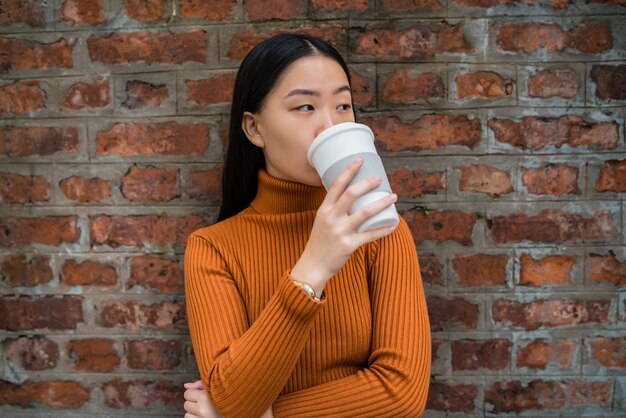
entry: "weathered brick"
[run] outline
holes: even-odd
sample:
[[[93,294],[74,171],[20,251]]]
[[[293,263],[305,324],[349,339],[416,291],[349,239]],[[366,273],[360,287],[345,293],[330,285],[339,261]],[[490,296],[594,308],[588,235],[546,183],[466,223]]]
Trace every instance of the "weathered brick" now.
[[[480,369],[499,370],[504,370],[509,367],[511,360],[511,350],[512,342],[505,339],[494,339],[492,340],[463,340],[453,341],[451,347],[451,362],[453,370],[476,370]]]
[[[65,242],[76,242],[80,236],[80,230],[77,224],[78,219],[77,216],[47,216],[38,218],[6,217],[0,219],[0,246],[25,245],[34,243],[38,243],[57,246]]]
[[[429,212],[427,215],[422,212],[411,211],[413,212],[405,212],[401,214],[406,221],[416,242],[420,242],[428,240],[432,240],[440,242],[450,240],[458,242],[463,245],[471,245],[472,241],[471,237],[474,226],[477,220],[477,214],[457,211],[445,211]]]
[[[541,167],[535,168],[522,168],[522,180],[529,193],[540,195],[544,195],[559,196],[567,194],[581,194],[578,184],[579,169],[566,164],[550,163]]]
[[[461,175],[459,185],[459,190],[463,192],[478,192],[487,194],[492,197],[497,197],[504,194],[508,194],[514,192],[510,179],[510,171],[497,169],[493,167],[483,164],[472,164],[465,167],[460,167]]]
[[[419,259],[420,272],[422,277],[423,283],[431,285],[444,285],[444,278],[443,273],[444,265],[440,261],[438,257],[434,254],[420,254]]]
[[[626,160],[610,160],[604,162],[600,168],[600,173],[595,185],[595,190],[598,192],[605,192],[626,193]]]
[[[510,120],[494,118],[489,120],[488,125],[495,133],[496,140],[524,149],[538,150],[551,145],[559,148],[566,144],[572,147],[587,146],[599,149],[611,149],[616,147],[619,141],[618,124],[611,122],[603,122],[593,123],[584,121],[581,117],[573,116],[565,116],[558,118],[553,118],[530,116],[522,118],[521,123]]]
[[[80,24],[95,25],[104,22],[106,19],[104,8],[101,0],[65,0],[62,6],[60,18],[63,21],[68,21],[75,25]]]
[[[464,286],[475,287],[501,285],[505,285],[506,281],[506,267],[509,260],[509,256],[505,254],[498,255],[476,254],[454,256],[451,261],[452,267],[459,277],[459,283]]]
[[[416,9],[428,9],[432,11],[436,11],[441,10],[442,6],[438,0],[383,0],[382,7],[383,10],[394,11],[412,11]]]
[[[208,148],[210,140],[208,126],[202,123],[180,124],[176,122],[152,123],[151,124],[137,123],[117,123],[108,130],[98,132],[96,139],[96,155],[105,155],[116,154],[124,156],[147,155],[203,155]]]
[[[616,238],[616,226],[611,214],[605,210],[598,210],[591,218],[586,218],[582,215],[551,209],[546,209],[533,216],[522,214],[515,214],[496,216],[488,220],[488,225],[491,236],[496,243],[532,241],[533,242],[562,243],[567,242],[571,243],[590,242],[610,242]]]
[[[42,176],[24,175],[4,172],[6,173],[0,173],[0,203],[7,204],[25,204],[39,202],[44,202],[50,200],[50,185]]]
[[[149,380],[145,379],[141,379],[125,380],[121,378],[117,378],[102,384],[101,389],[104,395],[104,402],[107,407],[116,409],[132,407],[137,408],[153,407],[155,405],[175,406],[180,407],[183,396],[184,389],[182,385],[174,382],[170,379]]]
[[[216,75],[204,80],[184,80],[187,87],[187,94],[186,101],[193,102],[201,106],[206,106],[223,103],[227,103],[232,101],[232,96],[236,73],[230,72]]]
[[[7,255],[4,259],[1,266],[1,273],[12,287],[29,286],[35,286],[48,283],[54,278],[52,270],[50,266],[50,256],[36,255],[28,258],[23,254],[15,254],[13,255]]]
[[[607,281],[617,286],[620,286],[626,284],[626,261],[620,263],[612,252],[608,255],[604,256],[597,254],[590,254],[589,258],[590,262],[589,274],[592,281]]]
[[[145,202],[156,201],[169,201],[180,196],[181,192],[178,183],[178,169],[173,168],[171,169],[152,167],[148,167],[143,169],[136,167],[131,167],[128,173],[123,177],[121,189],[123,195],[128,199],[132,201],[141,201]]]
[[[60,298],[48,296],[49,297],[27,297],[11,298],[7,297],[0,299],[0,329],[4,329],[12,331],[21,330],[30,330],[40,328],[47,328],[51,330],[62,330],[75,329],[79,322],[83,322],[82,297],[74,296],[64,296]]]
[[[478,306],[461,298],[449,299],[444,299],[440,297],[429,297],[427,305],[428,309],[430,323],[432,331],[439,331],[449,329],[474,329],[477,327],[478,315]]]
[[[91,397],[90,389],[78,382],[67,380],[39,381],[38,382],[26,381],[18,385],[4,380],[0,380],[0,405],[8,405],[19,406],[23,408],[30,408],[35,406],[34,403],[39,403],[55,409],[74,409],[82,407]]]
[[[114,327],[131,329],[137,331],[145,329],[169,329],[175,327],[179,327],[186,320],[184,306],[179,303],[173,302],[164,302],[149,304],[143,304],[136,301],[104,301],[99,310],[98,321],[102,327],[110,328]]]
[[[22,157],[36,155],[52,155],[61,152],[67,152],[72,154],[76,154],[80,148],[78,133],[78,129],[71,127],[17,127],[5,126],[0,131],[0,155],[12,157]]]
[[[169,370],[174,369],[180,365],[183,352],[183,346],[180,341],[174,340],[167,341],[154,338],[129,341],[126,345],[126,356],[128,366],[133,369],[162,370]]]
[[[592,351],[592,355],[595,360],[605,367],[612,368],[626,368],[626,339],[622,337],[610,338],[599,337],[590,339],[589,342]]]
[[[626,0],[587,0],[587,3],[600,3],[610,5],[618,5],[626,7]]]
[[[368,6],[368,0],[311,0],[311,4],[314,9],[318,10],[329,11],[333,10],[337,11],[344,10],[361,10],[359,11],[367,10]]]
[[[141,286],[145,288],[155,290],[164,293],[180,293],[182,289],[182,270],[178,261],[158,256],[138,256],[132,258],[130,263],[131,267],[131,275],[129,284],[129,288],[136,286]]]
[[[0,87],[0,113],[8,112],[13,113],[27,113],[36,111],[45,108],[46,100],[46,92],[40,86],[39,80],[19,80],[12,83],[7,84]]]
[[[237,0],[213,0],[209,2],[205,2],[193,0],[180,0],[180,15],[184,18],[192,18],[196,17],[212,21],[219,21],[227,19],[231,17],[237,7]]]
[[[207,58],[207,32],[199,29],[193,29],[187,32],[179,33],[150,33],[146,31],[127,33],[115,33],[108,36],[100,36],[92,35],[86,40],[91,61],[99,61],[105,64],[128,64],[132,62],[141,61],[151,64],[159,63],[182,64],[189,61],[205,63]]]
[[[80,263],[74,260],[67,260],[63,265],[61,273],[61,282],[69,286],[81,285],[114,286],[117,284],[118,278],[116,270],[113,265],[98,262],[90,260],[86,260]]]
[[[38,371],[56,368],[59,355],[58,345],[53,341],[42,336],[34,336],[32,337],[21,337],[13,339],[7,339],[4,343],[4,352],[7,359],[10,363],[18,363],[22,369],[32,371]]]
[[[383,90],[383,101],[395,104],[408,104],[413,103],[419,100],[427,100],[433,98],[444,98],[446,93],[446,88],[444,83],[440,76],[431,72],[424,73],[414,68],[399,70],[390,75],[385,82]]]
[[[21,23],[26,24],[32,27],[38,27],[45,26],[44,5],[40,0],[6,0],[2,2],[2,7],[0,10],[0,25]]]
[[[289,1],[279,0],[243,0],[243,9],[251,21],[276,20],[290,20],[298,17],[304,14],[307,8],[307,1],[303,0],[293,0]]]
[[[4,73],[13,71],[37,69],[44,70],[55,67],[68,68],[73,68],[73,63],[72,55],[74,44],[70,44],[63,38],[55,42],[46,44],[23,39],[0,37],[0,73]]]
[[[146,244],[169,245],[167,244],[184,245],[189,234],[194,231],[208,224],[208,220],[202,216],[192,215],[185,217],[174,217],[150,215],[142,216],[115,216],[101,215],[90,218],[90,236],[92,245],[108,245],[112,247],[117,247],[121,245],[136,246],[142,247]]]
[[[100,373],[109,373],[116,369],[120,364],[120,357],[114,346],[114,340],[105,338],[90,338],[86,339],[69,341],[66,348],[68,358],[72,361],[74,369]]]
[[[513,93],[514,83],[512,80],[506,80],[498,73],[490,71],[479,71],[481,72],[462,74],[456,78],[457,88],[457,96],[461,99],[474,97],[488,99],[508,96]]]
[[[614,66],[608,65],[593,65],[590,74],[590,76],[596,85],[596,96],[605,101],[616,100],[626,100],[626,64]]]
[[[374,95],[371,89],[370,85],[369,80],[356,71],[350,71],[351,80],[352,98],[355,105],[366,106],[373,104],[374,100]]]
[[[452,413],[457,412],[474,412],[476,409],[475,402],[478,391],[477,385],[463,384],[450,385],[431,381],[428,393],[426,408],[428,410],[444,411]]]
[[[402,167],[396,171],[388,174],[391,189],[400,196],[415,197],[420,197],[429,194],[433,194],[445,190],[446,186],[445,171],[427,173],[421,170],[412,170],[406,167]]]
[[[554,381],[533,380],[525,387],[520,381],[511,381],[497,382],[486,388],[485,389],[485,400],[487,411],[495,414],[513,412],[518,413],[523,411],[536,409],[537,410],[549,409],[558,410],[564,407],[566,403],[566,394],[562,385]]]
[[[610,300],[596,300],[586,301],[565,299],[549,300],[538,300],[528,303],[524,303],[512,300],[498,299],[493,303],[492,314],[494,321],[501,324],[508,324],[528,330],[534,330],[540,327],[553,327],[577,325],[593,323],[609,323]]]
[[[423,115],[415,123],[402,123],[395,117],[363,118],[362,123],[370,126],[374,132],[376,139],[376,145],[379,150],[392,152],[405,151],[415,151],[433,149],[455,145],[462,145],[472,148],[479,142],[481,134],[480,121],[476,120],[470,120],[467,116],[431,115]]]
[[[108,106],[111,102],[110,85],[109,80],[101,79],[97,79],[90,83],[86,83],[80,82],[72,85],[64,101],[60,106],[63,110],[74,111],[89,108],[100,108]]]
[[[587,407],[591,405],[606,407],[610,406],[613,389],[612,386],[611,381],[606,381],[602,382],[598,381],[571,381],[566,383],[566,391],[570,404],[577,406],[582,406]]]
[[[524,253],[520,255],[520,284],[523,285],[537,287],[551,285],[572,285],[571,274],[577,258],[573,256],[547,256],[540,259],[536,259],[529,254]]]
[[[206,170],[189,172],[187,180],[187,193],[189,198],[192,199],[214,203],[220,201],[221,197],[221,186],[223,167],[221,164],[212,169]]]
[[[95,202],[106,199],[111,196],[111,186],[109,181],[99,178],[90,178],[90,179],[80,176],[71,176],[60,181],[59,186],[67,198],[78,201],[82,203]]]
[[[537,97],[544,98],[559,97],[569,99],[575,98],[578,94],[581,84],[581,80],[574,70],[568,69],[549,69],[538,71],[528,79],[528,93],[530,97]]]
[[[165,10],[166,4],[164,0],[124,0],[124,10],[127,16],[140,22],[153,22],[165,17]]]
[[[126,98],[121,104],[121,106],[127,109],[137,109],[145,107],[159,107],[169,96],[168,90],[165,84],[154,84],[138,80],[131,80],[126,83]]]
[[[574,356],[578,347],[577,341],[569,340],[554,341],[548,342],[542,339],[537,339],[517,349],[517,355],[516,368],[522,368],[539,369],[544,370],[550,365],[554,364],[563,369],[572,369],[574,366]]]

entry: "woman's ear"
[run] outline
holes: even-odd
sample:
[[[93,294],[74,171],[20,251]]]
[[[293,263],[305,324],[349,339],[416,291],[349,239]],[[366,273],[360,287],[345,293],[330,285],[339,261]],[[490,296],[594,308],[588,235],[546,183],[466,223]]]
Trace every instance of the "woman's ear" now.
[[[242,129],[245,134],[250,141],[255,145],[260,148],[264,148],[264,142],[257,125],[257,121],[255,115],[250,112],[244,112],[242,123]]]

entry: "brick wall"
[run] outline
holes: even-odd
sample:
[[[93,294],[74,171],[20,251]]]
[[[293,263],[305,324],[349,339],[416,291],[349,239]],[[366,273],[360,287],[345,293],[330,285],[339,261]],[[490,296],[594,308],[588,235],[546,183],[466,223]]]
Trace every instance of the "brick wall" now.
[[[412,229],[420,255],[433,332],[433,364],[427,416],[626,416],[626,269],[625,230],[626,157],[624,135],[626,108],[626,3],[622,0],[310,0],[215,0],[204,2],[185,0],[0,0],[0,240],[1,300],[0,415],[20,417],[137,416],[182,416],[182,382],[198,379],[185,318],[181,263],[187,234],[214,221],[219,203],[219,181],[231,89],[238,63],[253,44],[278,31],[304,31],[332,41],[351,64],[359,119],[373,128],[403,215]]]

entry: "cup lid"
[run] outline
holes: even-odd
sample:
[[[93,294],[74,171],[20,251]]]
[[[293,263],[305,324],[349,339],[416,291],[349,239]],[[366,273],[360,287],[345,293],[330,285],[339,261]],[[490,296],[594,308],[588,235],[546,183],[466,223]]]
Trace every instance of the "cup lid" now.
[[[358,123],[352,122],[345,122],[338,124],[334,125],[321,132],[314,140],[311,144],[307,152],[307,159],[309,164],[313,165],[312,158],[316,148],[323,142],[337,133],[342,132],[348,130],[361,130],[367,132],[373,140],[374,136],[372,130],[366,125]]]

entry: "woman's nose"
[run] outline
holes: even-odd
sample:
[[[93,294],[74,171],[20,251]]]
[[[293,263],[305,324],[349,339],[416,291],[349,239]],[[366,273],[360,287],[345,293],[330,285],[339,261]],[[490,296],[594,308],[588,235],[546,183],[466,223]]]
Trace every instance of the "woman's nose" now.
[[[321,117],[319,122],[315,134],[316,138],[320,133],[334,125],[342,122],[330,112],[322,112]]]

